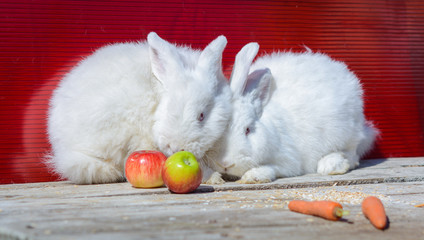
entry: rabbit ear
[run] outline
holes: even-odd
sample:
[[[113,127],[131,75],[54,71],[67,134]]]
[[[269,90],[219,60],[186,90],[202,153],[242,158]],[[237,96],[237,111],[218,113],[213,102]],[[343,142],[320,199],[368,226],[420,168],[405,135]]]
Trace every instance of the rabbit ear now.
[[[261,69],[255,71],[248,75],[245,87],[243,91],[243,96],[248,96],[252,101],[258,113],[262,111],[263,107],[267,104],[270,98],[271,94],[271,90],[272,76],[271,71],[267,68]]]
[[[209,73],[214,74],[220,74],[222,71],[222,55],[223,51],[226,46],[227,42],[227,40],[225,36],[221,35],[211,42],[202,52],[199,58],[198,66],[208,70]]]
[[[249,71],[251,65],[254,59],[258,52],[259,48],[259,44],[255,42],[252,42],[245,45],[239,52],[236,56],[235,61],[230,79],[231,88],[232,92],[236,95],[240,95],[242,94],[246,84]]]
[[[159,37],[155,32],[150,32],[147,37],[147,41],[149,45],[149,53],[152,67],[152,71],[159,81],[163,83],[169,78],[169,76],[173,74],[183,67],[182,60],[178,52],[176,47],[168,42]]]

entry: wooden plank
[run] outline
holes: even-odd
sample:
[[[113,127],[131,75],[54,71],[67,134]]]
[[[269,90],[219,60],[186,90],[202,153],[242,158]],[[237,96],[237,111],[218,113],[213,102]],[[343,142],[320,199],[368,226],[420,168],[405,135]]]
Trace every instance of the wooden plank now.
[[[0,185],[0,239],[171,239],[282,239],[309,239],[313,238],[332,239],[371,239],[375,238],[394,239],[424,239],[424,232],[422,223],[424,219],[424,208],[413,207],[424,202],[424,158],[411,158],[409,159],[394,159],[367,161],[358,169],[344,175],[330,176],[309,175],[295,178],[280,179],[272,183],[256,185],[244,185],[233,183],[209,186],[203,185],[196,193],[183,195],[171,194],[165,188],[151,189],[136,189],[125,183],[94,185],[75,185],[68,182],[50,182],[44,183]],[[309,200],[326,199],[338,201],[352,213],[343,221],[333,222],[291,212],[287,208],[287,203],[293,199],[305,199]],[[390,220],[390,227],[384,231],[375,230],[363,216],[360,209],[360,203],[367,195],[376,195],[382,199]]]
[[[360,167],[343,175],[328,175],[312,174],[296,177],[278,179],[272,183],[255,185],[238,185],[231,182],[217,189],[226,189],[228,188],[233,190],[237,188],[244,189],[262,189],[285,188],[295,188],[321,186],[344,185],[351,185],[373,183],[401,182],[424,181],[424,158],[416,157],[418,158],[400,158],[378,159],[362,161]]]

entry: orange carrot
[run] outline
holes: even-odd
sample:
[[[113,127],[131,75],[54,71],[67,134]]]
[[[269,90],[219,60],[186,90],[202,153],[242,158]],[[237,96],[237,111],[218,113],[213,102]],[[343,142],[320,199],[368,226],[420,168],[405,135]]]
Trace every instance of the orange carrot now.
[[[422,204],[418,204],[413,207],[415,207],[419,208],[424,207],[424,203]]]
[[[362,203],[362,211],[364,215],[371,223],[375,227],[382,230],[386,228],[387,224],[387,218],[384,207],[381,201],[381,200],[376,197],[372,196],[368,196],[370,197],[365,198]]]
[[[289,202],[288,208],[292,211],[310,215],[321,217],[325,219],[330,220],[337,221],[343,216],[348,214],[349,212],[344,210],[340,204],[336,202],[330,201],[310,201],[294,200]]]

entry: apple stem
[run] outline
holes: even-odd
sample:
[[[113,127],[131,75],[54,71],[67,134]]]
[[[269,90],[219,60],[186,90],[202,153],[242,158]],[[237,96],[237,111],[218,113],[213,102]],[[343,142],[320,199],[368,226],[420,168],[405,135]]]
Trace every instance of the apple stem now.
[[[191,165],[189,160],[188,159],[184,159],[185,164],[187,165]]]

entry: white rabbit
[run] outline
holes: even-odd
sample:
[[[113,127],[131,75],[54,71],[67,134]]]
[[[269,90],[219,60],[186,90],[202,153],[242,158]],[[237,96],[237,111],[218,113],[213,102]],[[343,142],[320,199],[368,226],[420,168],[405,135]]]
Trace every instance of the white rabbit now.
[[[124,165],[127,157],[131,152],[142,149],[159,150],[168,156],[182,149],[194,153],[198,158],[202,158],[204,154],[223,133],[231,114],[231,91],[229,85],[222,72],[222,54],[227,42],[225,37],[221,36],[214,40],[202,52],[186,47],[178,47],[167,42],[153,32],[148,35],[146,42],[114,44],[101,48],[85,59],[64,78],[54,92],[51,100],[48,118],[48,133],[53,153],[47,157],[46,162],[60,176],[78,184],[104,183],[124,181]]]
[[[281,177],[288,177],[317,172],[323,174],[342,174],[358,166],[360,157],[371,148],[378,132],[370,122],[366,122],[363,111],[362,88],[358,78],[347,67],[344,63],[333,60],[326,55],[309,51],[302,53],[279,52],[261,57],[252,64],[249,75],[247,70],[244,74],[232,75],[231,88],[233,92],[233,114],[226,132],[213,149],[208,162],[211,168],[223,174],[240,177],[240,183],[258,183],[269,182]],[[244,60],[248,63],[256,55],[259,47],[257,44],[251,44],[252,49],[256,45],[256,50],[250,52],[254,55]]]
[[[221,173],[217,172],[218,168],[215,166],[220,166],[218,161],[216,159],[221,157],[226,145],[225,138],[220,140],[216,141],[214,146],[207,151],[201,162],[204,173],[204,182],[208,184],[221,184],[225,182],[222,178]],[[232,82],[237,82],[231,79],[246,79],[251,65],[258,51],[259,46],[256,42],[247,44],[237,53],[230,80]]]

